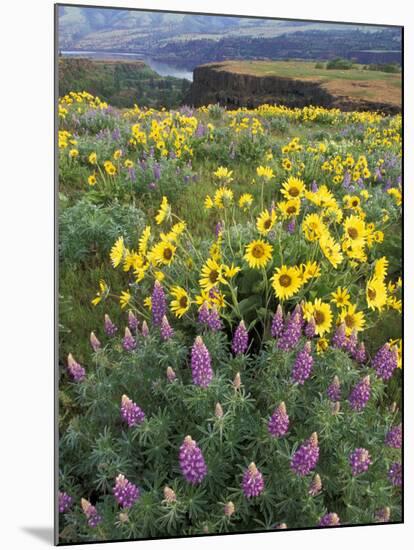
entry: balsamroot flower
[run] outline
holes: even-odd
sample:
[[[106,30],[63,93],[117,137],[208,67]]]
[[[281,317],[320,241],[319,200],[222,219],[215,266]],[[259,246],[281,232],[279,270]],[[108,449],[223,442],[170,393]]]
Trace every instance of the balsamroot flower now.
[[[283,436],[287,433],[289,426],[289,417],[287,413],[285,403],[281,402],[280,404],[274,411],[268,422],[268,430],[272,437],[276,437],[278,438]]]
[[[58,502],[59,512],[63,513],[67,512],[70,508],[73,500],[72,497],[65,492],[59,492],[58,498]]]
[[[162,340],[166,341],[170,339],[174,334],[174,330],[173,329],[170,325],[166,316],[164,315],[162,319],[161,326],[161,336]]]
[[[170,365],[169,367],[168,365],[166,375],[169,382],[173,382],[177,377],[175,372]]]
[[[326,393],[331,402],[337,402],[340,400],[341,396],[341,385],[338,376],[335,375],[331,383],[328,387]]]
[[[393,372],[397,367],[398,363],[398,355],[397,351],[395,347],[392,347],[387,343],[380,348],[374,357],[372,361],[372,366],[375,370],[378,377],[386,381],[392,376]]]
[[[133,337],[128,327],[125,327],[125,331],[123,340],[122,341],[122,345],[124,349],[125,350],[130,352],[134,350],[136,347],[136,341]]]
[[[167,309],[166,299],[163,287],[159,281],[155,281],[155,282],[152,294],[151,303],[152,318],[155,325],[161,325],[162,319],[166,313]]]
[[[248,498],[256,497],[262,493],[264,489],[264,483],[263,476],[256,466],[253,461],[245,471],[243,475],[242,484],[242,488],[244,495]]]
[[[397,462],[393,462],[390,467],[388,471],[388,478],[389,480],[394,486],[399,487],[402,485],[402,467],[401,463]]]
[[[348,399],[351,408],[355,411],[359,412],[363,410],[369,400],[371,393],[370,378],[368,374],[359,382],[354,386]]]
[[[308,494],[313,497],[318,495],[322,490],[322,482],[320,477],[319,474],[315,474],[315,475],[310,484],[309,485]]]
[[[211,365],[211,358],[209,352],[202,339],[201,336],[197,336],[193,345],[191,353],[191,366],[193,383],[202,387],[208,387],[213,377],[213,371]]]
[[[113,490],[114,495],[118,503],[124,508],[131,508],[140,497],[140,489],[126,478],[123,474],[119,474],[116,478],[115,483]]]
[[[340,521],[339,516],[335,513],[328,513],[321,517],[321,518],[319,522],[319,526],[324,527],[340,526]]]
[[[358,448],[351,452],[349,456],[348,461],[350,465],[353,477],[367,471],[369,467],[372,463],[369,453],[366,449],[362,448]]]
[[[399,425],[394,427],[389,430],[386,435],[385,440],[385,444],[390,447],[396,449],[400,449],[402,446],[402,426],[401,424]]]
[[[67,360],[67,368],[70,375],[76,383],[77,382],[82,381],[85,377],[85,369],[78,363],[76,361],[71,353],[69,353]]]
[[[121,399],[121,417],[128,425],[130,427],[137,425],[143,422],[145,418],[145,414],[138,405],[135,404],[128,396],[124,394]]]
[[[118,330],[117,326],[113,323],[108,314],[105,314],[104,319],[104,329],[106,334],[111,337],[115,335]]]
[[[297,450],[294,454],[291,460],[291,468],[297,475],[302,476],[308,475],[315,467],[319,458],[319,454],[318,437],[315,431]]]
[[[90,334],[90,343],[92,348],[94,352],[97,352],[101,347],[101,343],[93,331]]]
[[[193,485],[201,483],[207,473],[207,467],[201,451],[194,440],[189,435],[184,438],[184,441],[180,448],[179,455],[180,468],[183,475],[187,482]]]
[[[311,346],[310,342],[306,342],[304,348],[297,354],[295,362],[293,367],[292,374],[292,379],[299,384],[303,385],[304,383],[309,377],[312,371],[313,363],[313,358],[311,354]]]
[[[93,528],[97,526],[102,520],[102,518],[97,511],[96,507],[92,505],[89,501],[83,498],[81,500],[81,506],[84,513],[87,519],[88,525]]]
[[[138,328],[138,320],[134,313],[130,310],[128,313],[128,325],[131,331],[132,331],[136,332]]]
[[[248,347],[248,335],[243,319],[239,324],[234,334],[232,342],[232,350],[236,355],[245,353]]]
[[[297,312],[294,312],[286,321],[283,331],[279,339],[278,344],[278,348],[284,351],[288,351],[292,349],[296,346],[299,341],[301,335],[302,323],[301,315]]]
[[[271,334],[273,338],[277,338],[280,337],[281,333],[282,333],[284,324],[283,313],[281,305],[279,304],[276,311],[275,315],[273,316],[271,328]]]

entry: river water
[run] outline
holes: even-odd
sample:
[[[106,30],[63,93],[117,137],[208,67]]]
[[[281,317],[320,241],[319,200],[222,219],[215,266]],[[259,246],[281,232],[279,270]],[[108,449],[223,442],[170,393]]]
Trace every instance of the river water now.
[[[183,78],[192,81],[193,79],[193,72],[186,69],[177,67],[168,63],[153,59],[139,54],[129,53],[116,53],[101,51],[61,51],[61,56],[72,57],[88,57],[103,60],[113,60],[117,59],[124,60],[139,60],[145,63],[161,76],[170,76],[183,79]]]

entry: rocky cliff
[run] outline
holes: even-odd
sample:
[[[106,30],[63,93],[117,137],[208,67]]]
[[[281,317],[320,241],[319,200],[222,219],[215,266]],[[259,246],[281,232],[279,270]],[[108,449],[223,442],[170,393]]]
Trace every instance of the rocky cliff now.
[[[253,108],[264,103],[285,105],[289,107],[302,107],[308,105],[321,106],[329,108],[338,108],[345,111],[356,110],[380,111],[389,114],[395,114],[401,110],[397,103],[364,98],[364,90],[369,87],[369,93],[365,93],[366,96],[372,95],[372,86],[360,82],[347,81],[347,89],[351,90],[350,95],[339,93],[331,88],[335,88],[323,81],[268,75],[260,76],[239,72],[233,72],[227,63],[201,65],[194,69],[193,83],[185,100],[190,105],[199,106],[217,103],[228,108],[248,107]]]

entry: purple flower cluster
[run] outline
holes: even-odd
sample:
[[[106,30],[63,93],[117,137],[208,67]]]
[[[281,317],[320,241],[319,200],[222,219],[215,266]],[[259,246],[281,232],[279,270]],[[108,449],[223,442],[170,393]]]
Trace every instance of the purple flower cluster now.
[[[69,353],[67,360],[67,365],[68,371],[70,375],[76,383],[77,382],[82,381],[85,377],[85,369],[77,362],[76,361],[71,353]]]
[[[308,475],[316,466],[319,458],[319,450],[317,433],[315,431],[297,450],[294,454],[291,460],[291,468],[297,475],[302,476]]]
[[[166,341],[170,339],[174,335],[174,331],[169,322],[166,316],[164,314],[161,324],[161,336],[162,340]]]
[[[365,407],[370,398],[371,393],[370,378],[368,374],[359,382],[354,386],[352,390],[348,399],[350,406],[353,410],[358,412],[362,411]]]
[[[116,478],[115,483],[113,490],[114,495],[118,503],[124,508],[131,508],[140,497],[140,489],[134,484],[127,479],[123,474],[119,474]]]
[[[341,396],[341,387],[340,382],[338,376],[334,376],[334,377],[331,383],[328,387],[326,392],[328,397],[332,402],[336,402],[340,400]]]
[[[145,414],[140,407],[133,402],[128,396],[124,394],[121,399],[121,417],[128,425],[130,427],[137,425],[143,422],[145,418]]]
[[[82,509],[87,519],[88,523],[89,526],[94,528],[95,527],[102,521],[102,518],[97,511],[96,507],[91,504],[90,502],[83,498],[82,497],[81,502]]]
[[[331,342],[333,347],[335,347],[339,349],[343,349],[345,345],[346,341],[346,328],[345,323],[341,323],[337,328]]]
[[[115,335],[118,330],[117,326],[113,323],[108,314],[105,314],[104,319],[104,329],[106,334],[111,337]]]
[[[188,434],[185,438],[183,443],[180,448],[179,455],[180,468],[183,475],[187,482],[193,485],[201,483],[207,473],[207,467],[201,450],[193,439]]]
[[[303,385],[304,383],[309,377],[312,371],[313,363],[313,358],[311,354],[311,346],[310,342],[306,342],[304,348],[297,354],[294,365],[292,371],[292,379],[299,384]]]
[[[287,433],[289,426],[289,417],[287,413],[286,407],[283,401],[274,411],[268,422],[268,430],[271,435],[278,438],[283,436]]]
[[[362,364],[366,362],[367,358],[365,346],[363,342],[361,342],[358,346],[353,355],[354,358],[357,363]]]
[[[245,353],[248,347],[248,335],[243,319],[239,324],[234,334],[232,342],[232,350],[236,355]]]
[[[302,317],[300,311],[295,310],[292,314],[286,321],[282,332],[278,341],[278,348],[284,351],[288,351],[294,348],[297,344],[301,336],[302,324]]]
[[[162,319],[166,313],[167,310],[166,299],[163,287],[159,281],[155,281],[155,282],[152,294],[151,305],[152,317],[154,325],[161,325]]]
[[[58,503],[59,511],[60,513],[64,513],[68,511],[71,506],[73,501],[72,497],[65,492],[59,492],[58,499]]]
[[[400,424],[390,429],[387,433],[385,439],[385,444],[389,447],[395,448],[396,449],[400,449],[402,446],[402,425]]]
[[[193,383],[202,387],[208,387],[213,377],[213,371],[211,365],[211,358],[209,352],[202,339],[201,336],[197,336],[193,345],[191,353],[191,366]]]
[[[208,303],[205,301],[200,308],[199,313],[198,320],[200,324],[207,325],[211,331],[216,332],[222,329],[223,325],[217,309],[214,305],[210,310]]]
[[[136,341],[133,337],[128,327],[125,327],[125,330],[124,337],[122,340],[122,345],[125,351],[131,352],[132,351],[136,348]]]
[[[90,335],[90,343],[92,348],[95,353],[101,348],[101,343],[93,331],[92,331]]]
[[[380,509],[378,509],[375,513],[375,521],[379,523],[385,523],[389,522],[391,514],[391,511],[389,507],[384,507]]]
[[[309,322],[308,321],[305,327],[304,332],[306,338],[311,339],[315,336],[316,332],[316,323],[314,318],[312,317]]]
[[[397,487],[401,486],[402,484],[402,468],[401,463],[397,462],[393,462],[390,467],[388,471],[388,478],[392,484],[393,485]]]
[[[319,522],[319,526],[324,527],[340,526],[340,521],[339,516],[335,513],[328,513],[321,517],[321,518]]]
[[[372,461],[368,451],[363,448],[358,448],[354,450],[354,451],[350,453],[348,460],[353,476],[366,472],[372,463]]]
[[[384,380],[388,380],[392,376],[393,372],[397,367],[398,360],[396,348],[391,346],[387,343],[380,348],[374,357],[372,361],[372,366],[375,370],[378,377]]]
[[[136,332],[138,328],[138,320],[135,314],[130,310],[128,313],[128,325],[131,331],[132,331]]]
[[[245,471],[243,475],[242,484],[242,488],[244,495],[248,498],[256,497],[261,494],[264,489],[264,481],[262,473],[259,471],[254,462],[253,461]]]
[[[280,304],[279,304],[276,311],[275,315],[273,316],[271,328],[271,334],[273,338],[279,338],[283,330],[284,322],[283,316],[283,312]]]

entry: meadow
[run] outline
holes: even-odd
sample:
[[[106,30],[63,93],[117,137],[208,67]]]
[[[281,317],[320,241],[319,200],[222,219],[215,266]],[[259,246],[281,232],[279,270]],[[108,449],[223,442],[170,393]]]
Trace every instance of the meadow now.
[[[59,386],[60,472],[59,481],[60,541],[65,542],[137,538],[401,521],[401,403],[402,371],[401,117],[368,112],[348,112],[311,106],[300,109],[263,105],[255,109],[224,110],[217,105],[174,110],[142,108],[117,109],[86,92],[72,92],[59,99]]]

